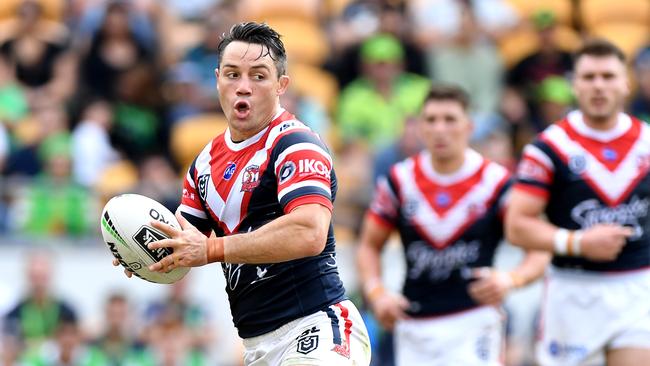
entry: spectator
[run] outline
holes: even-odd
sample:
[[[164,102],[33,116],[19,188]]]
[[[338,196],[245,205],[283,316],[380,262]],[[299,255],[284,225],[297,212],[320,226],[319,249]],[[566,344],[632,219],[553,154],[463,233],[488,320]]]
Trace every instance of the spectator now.
[[[482,28],[477,16],[477,2],[465,1],[459,1],[459,20],[456,31],[447,42],[435,48],[431,48],[428,57],[432,79],[440,82],[457,84],[467,91],[472,102],[470,107],[471,117],[474,123],[473,141],[479,140],[486,137],[491,131],[500,127],[501,120],[497,114],[500,97],[503,68],[498,51]]]
[[[503,102],[512,107],[504,109],[504,117],[512,123],[526,124],[528,120],[532,121],[534,130],[538,133],[547,125],[540,115],[536,103],[536,94],[538,85],[550,76],[566,77],[572,68],[572,61],[571,54],[560,49],[555,36],[557,21],[555,15],[548,11],[541,11],[534,14],[532,20],[537,31],[540,47],[538,51],[526,57],[509,70],[506,76],[506,84],[510,91],[503,96],[509,99]]]
[[[572,88],[568,80],[562,77],[556,76],[550,76],[543,80],[539,85],[537,89],[537,99],[540,117],[541,121],[545,127],[564,118],[569,111],[574,101]]]
[[[26,276],[29,288],[25,296],[7,315],[4,322],[5,326],[5,332],[25,341],[28,346],[40,345],[44,340],[54,335],[60,323],[65,322],[75,322],[77,317],[73,309],[64,302],[53,295],[50,290],[50,282],[53,275],[51,258],[43,252],[29,254],[26,263]]]
[[[364,42],[361,48],[361,54],[363,75],[351,83],[341,92],[337,119],[340,127],[342,138],[349,142],[361,142],[376,149],[387,146],[393,142],[400,133],[403,127],[401,123],[406,116],[417,112],[429,85],[429,81],[423,77],[405,72],[403,67],[404,55],[403,47],[395,37],[383,34],[372,37]]]
[[[476,20],[477,31],[492,40],[498,39],[503,33],[513,29],[519,22],[519,18],[514,8],[505,0],[414,0],[409,3],[409,13],[412,19],[413,27],[416,31],[415,37],[420,45],[428,49],[451,41],[462,32],[463,25],[466,9],[471,9],[472,17]]]
[[[105,16],[98,31],[93,36],[82,57],[80,70],[82,79],[88,92],[93,95],[97,95],[112,101],[117,97],[116,80],[127,71],[142,62],[151,62],[153,55],[151,48],[141,40],[136,37],[133,30],[130,26],[130,13],[128,4],[122,1],[112,1],[106,7]]]
[[[302,94],[294,88],[289,87],[289,88],[280,98],[281,105],[287,110],[295,111],[296,116],[315,132],[319,134],[323,139],[327,140],[330,132],[330,120],[325,108],[322,104],[308,96]]]
[[[420,151],[423,147],[418,135],[417,122],[417,116],[407,116],[404,122],[404,129],[398,140],[389,146],[379,151],[375,157],[373,173],[373,182],[377,182],[378,177],[387,175],[390,167],[394,164]]]
[[[105,357],[108,365],[113,366],[130,365],[136,360],[142,357],[143,349],[136,344],[133,324],[134,320],[130,315],[128,302],[125,296],[118,293],[109,296],[106,302],[105,309],[105,329],[98,339],[93,342],[94,349]]]
[[[77,322],[73,320],[59,322],[54,339],[46,342],[33,353],[27,353],[22,363],[25,366],[108,366],[108,362],[103,354],[97,350],[86,346],[83,342],[83,338]]]
[[[645,48],[637,56],[634,63],[634,70],[636,75],[636,79],[638,83],[638,90],[634,95],[630,106],[631,114],[638,118],[643,120],[646,122],[650,122],[650,48]]]
[[[117,160],[118,154],[112,146],[110,140],[109,132],[111,128],[113,118],[111,105],[104,100],[98,99],[88,103],[82,114],[82,119],[72,133],[72,139],[73,175],[76,182],[86,187],[91,187],[96,184],[105,168],[111,163]]]
[[[216,65],[218,65],[217,54],[217,47],[220,40],[220,36],[226,32],[233,21],[233,10],[226,6],[219,6],[217,10],[206,17],[203,24],[204,30],[204,34],[202,42],[189,50],[183,58],[183,62],[191,65],[197,78],[196,84],[199,86],[199,94],[197,100],[197,105],[204,111],[220,111],[221,107],[219,106],[216,87],[216,78],[214,72]]]
[[[378,24],[378,33],[390,34],[399,39],[402,44],[404,52],[404,66],[406,71],[424,76],[428,74],[426,69],[425,56],[422,50],[412,41],[412,37],[410,23],[405,13],[405,3],[385,3],[380,6],[377,14]],[[329,70],[336,76],[341,88],[346,86],[360,75],[361,69],[360,51],[363,40],[349,46],[337,53],[333,53],[324,67]]]
[[[122,73],[116,81],[116,102],[114,110],[114,126],[112,131],[116,148],[122,152],[133,161],[137,161],[144,155],[166,151],[168,147],[168,128],[163,119],[164,114],[162,96],[160,92],[160,80],[155,67],[145,63],[141,63]]]
[[[0,119],[0,171],[4,169],[5,162],[9,153],[9,146],[10,142],[9,140],[9,136],[5,127],[5,126]]]
[[[43,174],[29,186],[23,202],[16,204],[16,216],[18,216],[18,223],[23,233],[38,236],[57,236],[66,235],[79,236],[89,234],[96,225],[94,202],[88,191],[72,182],[71,175],[70,136],[66,133],[49,136],[39,148],[39,155],[44,164],[45,170]]]
[[[177,174],[168,159],[160,155],[152,155],[141,160],[139,168],[139,184],[136,188],[136,192],[151,198],[161,203],[171,211],[174,212],[180,203],[178,198],[181,193],[179,189],[179,179]]]
[[[151,304],[147,311],[148,325],[144,333],[144,339],[151,349],[151,355],[156,361],[157,365],[172,366],[180,364],[193,366],[206,365],[206,349],[214,335],[201,308],[189,301],[187,297],[187,286],[190,278],[186,277],[171,286],[168,297],[163,301]]]
[[[0,45],[0,55],[5,63],[11,68],[18,82],[32,92],[44,94],[48,98],[57,98],[61,100],[67,97],[67,92],[73,87],[69,84],[74,82],[74,78],[70,78],[63,63],[69,60],[63,56],[66,49],[67,30],[61,24],[55,24],[43,20],[41,4],[34,0],[27,0],[22,2],[18,8],[17,22],[10,37]]]

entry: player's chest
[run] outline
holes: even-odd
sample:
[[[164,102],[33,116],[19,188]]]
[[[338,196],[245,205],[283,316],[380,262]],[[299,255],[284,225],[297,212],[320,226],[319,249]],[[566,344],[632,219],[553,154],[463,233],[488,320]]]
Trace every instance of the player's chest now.
[[[647,183],[650,170],[650,141],[639,141],[625,145],[619,144],[597,143],[585,144],[573,143],[564,145],[559,152],[559,157],[561,169],[557,170],[555,189],[563,192],[565,199],[569,201],[591,195],[596,197],[609,205],[614,206],[625,201],[631,196],[648,197],[650,193],[650,188]]]

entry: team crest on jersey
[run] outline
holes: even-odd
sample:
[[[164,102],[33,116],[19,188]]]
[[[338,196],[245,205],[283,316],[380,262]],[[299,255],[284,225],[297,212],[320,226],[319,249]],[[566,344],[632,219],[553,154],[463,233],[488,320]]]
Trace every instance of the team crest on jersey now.
[[[198,190],[200,198],[204,201],[206,201],[207,193],[207,187],[209,180],[209,174],[205,174],[198,177]]]
[[[574,155],[569,158],[569,160],[568,165],[570,170],[575,174],[580,174],[584,172],[587,164],[586,159],[583,155]]]
[[[242,184],[241,191],[252,192],[259,184],[259,165],[251,165],[246,167],[243,174],[242,179]]]

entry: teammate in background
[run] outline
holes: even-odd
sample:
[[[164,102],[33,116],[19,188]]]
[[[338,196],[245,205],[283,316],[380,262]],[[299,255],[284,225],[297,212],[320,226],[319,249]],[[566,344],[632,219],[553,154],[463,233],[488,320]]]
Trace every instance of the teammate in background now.
[[[498,308],[508,291],[526,284],[541,276],[551,256],[543,252],[530,252],[513,272],[501,272],[491,268],[495,250],[503,236],[502,214],[506,206],[510,175],[504,167],[489,161],[468,147],[472,126],[468,113],[468,97],[462,89],[454,86],[437,85],[432,87],[425,99],[419,119],[419,131],[427,149],[392,166],[389,175],[379,179],[374,198],[364,222],[358,254],[358,266],[365,294],[377,318],[386,328],[394,330],[397,365],[501,365],[503,346],[504,321]],[[407,275],[402,294],[387,293],[381,282],[381,251],[393,230],[399,231],[407,262]]]
[[[646,365],[650,357],[650,241],[646,231],[650,223],[648,212],[650,201],[650,128],[644,123],[623,113],[623,107],[629,92],[624,54],[615,45],[603,40],[595,40],[586,43],[575,55],[573,89],[580,108],[545,130],[530,144],[525,147],[506,219],[506,233],[510,241],[525,248],[542,250],[555,253],[547,279],[536,354],[540,365],[592,365],[604,352],[607,366]]]
[[[347,299],[338,273],[331,213],[336,190],[336,180],[330,154],[320,138],[279,104],[279,98],[288,88],[286,52],[278,34],[267,25],[250,22],[234,25],[218,47],[220,61],[216,73],[220,102],[228,121],[228,129],[209,143],[191,165],[185,180],[182,200],[177,216],[183,230],[176,230],[165,224],[153,224],[172,238],[151,244],[149,248],[171,247],[175,252],[150,268],[157,271],[167,271],[180,266],[198,266],[221,261],[234,322],[245,345],[244,363],[250,365],[369,365],[370,349],[366,328],[355,306]]]

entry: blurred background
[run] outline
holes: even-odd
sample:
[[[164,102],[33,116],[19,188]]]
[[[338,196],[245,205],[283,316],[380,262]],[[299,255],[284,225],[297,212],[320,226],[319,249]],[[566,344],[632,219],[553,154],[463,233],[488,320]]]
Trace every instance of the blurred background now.
[[[242,350],[231,321],[219,266],[193,269],[185,280],[173,286],[149,284],[138,279],[128,280],[110,264],[111,257],[99,234],[99,215],[105,202],[117,193],[134,192],[150,196],[174,211],[179,202],[182,175],[193,158],[210,139],[226,129],[215,86],[216,49],[220,35],[238,20],[266,21],[283,35],[289,58],[290,90],[282,99],[283,105],[325,138],[334,152],[339,188],[334,215],[342,274],[350,296],[364,310],[363,300],[358,296],[353,255],[361,218],[372,194],[374,181],[388,166],[420,149],[413,121],[430,81],[456,82],[472,95],[473,147],[506,166],[514,168],[523,145],[545,126],[564,115],[574,104],[570,86],[571,52],[587,37],[607,37],[627,53],[633,90],[628,110],[639,118],[650,118],[650,0],[239,0],[1,0],[0,7],[0,263],[1,365],[239,365]],[[535,317],[540,291],[538,284],[512,295],[508,301],[508,365],[531,365]],[[392,365],[391,338],[365,313],[375,351],[373,365]],[[399,290],[403,269],[400,246],[394,239],[385,253],[385,280],[392,289]],[[507,244],[498,252],[498,266],[514,266],[521,253]]]

